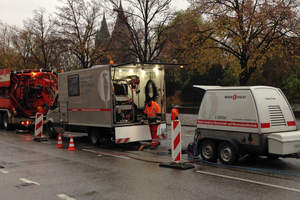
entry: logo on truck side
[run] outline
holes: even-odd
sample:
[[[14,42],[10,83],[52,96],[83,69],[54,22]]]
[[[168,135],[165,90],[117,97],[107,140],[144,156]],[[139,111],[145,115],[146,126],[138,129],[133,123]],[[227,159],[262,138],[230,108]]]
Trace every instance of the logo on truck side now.
[[[105,70],[100,74],[98,84],[98,90],[100,98],[106,103],[106,109],[108,106],[108,102],[110,99],[110,93],[111,91],[110,86],[110,82],[109,71]]]
[[[234,99],[232,100],[241,99],[246,99],[246,98],[245,94],[244,96],[241,95],[239,96],[235,94],[231,96],[225,96],[225,99]]]

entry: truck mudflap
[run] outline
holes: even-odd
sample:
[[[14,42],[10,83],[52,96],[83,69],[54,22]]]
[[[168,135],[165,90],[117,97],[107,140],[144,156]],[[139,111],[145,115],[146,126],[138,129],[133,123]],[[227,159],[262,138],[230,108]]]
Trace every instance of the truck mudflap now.
[[[115,127],[115,143],[119,144],[122,143],[136,142],[139,141],[151,140],[151,136],[149,126],[149,125],[144,124],[146,125],[125,126],[121,127]]]
[[[272,154],[283,155],[295,154],[299,154],[300,152],[300,131],[292,131],[290,132],[282,132],[270,134],[268,137],[268,152]]]
[[[116,127],[115,128],[115,143],[119,144],[122,143],[127,143],[132,142],[143,141],[152,140],[150,131],[149,126],[148,124],[142,124],[140,125]],[[165,139],[167,138],[166,125],[167,124],[163,123],[159,125],[157,133],[158,135],[158,139]]]

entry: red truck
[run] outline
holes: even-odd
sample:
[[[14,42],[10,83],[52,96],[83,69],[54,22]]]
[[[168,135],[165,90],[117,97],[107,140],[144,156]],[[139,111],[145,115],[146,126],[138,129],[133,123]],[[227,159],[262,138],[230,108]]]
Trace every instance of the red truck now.
[[[57,74],[51,70],[43,69],[38,70],[34,69],[28,69],[20,71],[12,71],[9,69],[2,69],[0,72],[0,128],[9,129],[14,126],[21,130],[26,130],[35,123],[35,116],[37,112],[43,113],[45,117],[48,110],[47,110],[52,104],[54,100],[54,96],[57,89]]]

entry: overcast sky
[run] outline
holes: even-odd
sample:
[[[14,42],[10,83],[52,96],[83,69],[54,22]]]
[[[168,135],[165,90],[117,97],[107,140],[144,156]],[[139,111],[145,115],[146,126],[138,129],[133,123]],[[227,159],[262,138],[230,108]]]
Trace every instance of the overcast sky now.
[[[19,27],[23,27],[23,20],[30,18],[33,16],[32,11],[41,8],[45,8],[47,12],[53,14],[57,5],[59,5],[57,0],[0,0],[1,9],[0,12],[0,21],[9,25],[15,25]],[[187,8],[189,4],[184,0],[173,0],[172,5],[173,6],[174,6],[176,10],[185,9]]]

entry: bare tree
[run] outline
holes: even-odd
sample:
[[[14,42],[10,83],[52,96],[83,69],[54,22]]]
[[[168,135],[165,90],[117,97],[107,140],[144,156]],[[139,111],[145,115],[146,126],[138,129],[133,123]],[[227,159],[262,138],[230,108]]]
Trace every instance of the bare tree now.
[[[170,9],[170,4],[172,0],[124,0],[122,5],[128,8],[123,10],[121,5],[118,5],[119,0],[107,0],[114,5],[114,11],[118,12],[118,16],[123,22],[127,30],[117,31],[119,37],[125,45],[126,49],[135,57],[144,62],[153,62],[160,54],[165,44],[166,40],[165,34],[169,28],[168,23],[172,19],[173,15]]]
[[[12,31],[10,27],[6,24],[5,24],[0,21],[0,67],[3,68],[7,68],[12,67],[14,63],[13,58],[13,54],[12,43],[11,39]]]
[[[15,31],[12,37],[13,45],[16,52],[21,62],[22,67],[26,69],[27,68],[31,68],[31,63],[30,59],[31,57],[31,44],[28,43],[28,38],[30,37],[30,33],[29,32],[24,30],[20,30],[19,28],[15,27],[14,29]]]
[[[53,19],[51,15],[47,16],[45,9],[41,9],[33,11],[34,15],[32,19],[28,19],[24,21],[24,29],[19,30],[17,35],[14,38],[14,45],[17,50],[24,61],[26,59],[32,62],[37,64],[40,68],[49,69],[55,69],[54,63],[58,58],[61,51],[59,47],[59,37],[56,31],[56,26]]]
[[[96,28],[100,20],[101,13],[100,12],[101,7],[99,3],[93,0],[87,2],[83,0],[59,0],[63,5],[62,7],[58,7],[58,12],[56,13],[58,18],[57,22],[60,28],[59,31],[63,36],[65,44],[66,49],[73,55],[75,55],[78,60],[81,64],[81,68],[88,68],[94,65],[103,55],[101,48],[96,48],[95,42]]]

